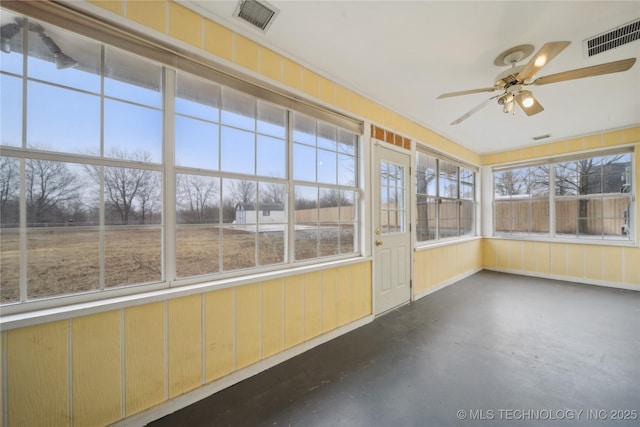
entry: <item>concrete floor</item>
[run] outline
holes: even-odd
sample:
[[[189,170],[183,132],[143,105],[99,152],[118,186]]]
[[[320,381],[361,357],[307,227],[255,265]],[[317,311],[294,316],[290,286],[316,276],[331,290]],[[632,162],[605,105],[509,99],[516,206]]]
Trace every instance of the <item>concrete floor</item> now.
[[[369,324],[155,422],[150,426],[441,426],[515,426],[594,425],[639,426],[640,418],[640,292],[629,291],[483,271],[420,300],[391,312]]]

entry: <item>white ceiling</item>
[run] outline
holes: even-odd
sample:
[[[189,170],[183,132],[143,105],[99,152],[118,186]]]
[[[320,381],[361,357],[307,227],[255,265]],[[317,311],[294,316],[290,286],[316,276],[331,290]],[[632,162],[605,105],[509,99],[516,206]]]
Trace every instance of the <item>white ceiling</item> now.
[[[322,75],[480,154],[533,145],[535,136],[551,134],[539,144],[611,129],[622,128],[640,124],[640,60],[627,72],[530,87],[545,111],[528,118],[516,105],[516,115],[504,114],[497,102],[493,102],[460,124],[451,127],[451,122],[497,93],[482,93],[435,100],[442,93],[493,86],[494,77],[507,67],[494,66],[494,59],[505,50],[521,44],[532,44],[537,52],[548,41],[571,41],[570,45],[538,73],[536,77],[632,57],[640,57],[640,40],[589,58],[583,54],[582,40],[610,30],[640,17],[640,1],[547,1],[268,1],[281,12],[265,34],[232,16],[237,2],[190,0],[183,2],[230,28],[287,56]]]

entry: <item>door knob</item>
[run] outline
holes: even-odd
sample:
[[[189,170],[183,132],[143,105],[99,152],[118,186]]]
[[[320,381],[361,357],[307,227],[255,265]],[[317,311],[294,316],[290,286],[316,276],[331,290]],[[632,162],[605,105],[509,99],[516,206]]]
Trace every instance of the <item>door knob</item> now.
[[[375,243],[376,246],[380,246],[383,245],[383,241],[379,240],[376,240]]]

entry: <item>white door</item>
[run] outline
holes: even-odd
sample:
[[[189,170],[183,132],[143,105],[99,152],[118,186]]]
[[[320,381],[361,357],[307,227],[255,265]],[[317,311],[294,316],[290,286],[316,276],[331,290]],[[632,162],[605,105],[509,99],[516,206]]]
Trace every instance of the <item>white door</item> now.
[[[409,173],[411,161],[410,155],[387,148],[376,142],[374,153],[374,234],[373,238],[374,248],[374,313],[378,315],[405,303],[410,300],[411,260],[411,242],[409,226],[410,200],[410,177]]]

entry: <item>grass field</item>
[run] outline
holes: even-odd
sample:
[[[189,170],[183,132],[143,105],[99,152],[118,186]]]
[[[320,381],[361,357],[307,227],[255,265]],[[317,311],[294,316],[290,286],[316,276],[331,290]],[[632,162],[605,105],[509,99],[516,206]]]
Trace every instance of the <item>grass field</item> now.
[[[33,299],[100,289],[100,231],[96,228],[65,227],[61,228],[37,228],[27,230],[27,299]],[[179,278],[285,263],[285,233],[281,231],[257,233],[216,226],[178,226],[176,233],[176,271]],[[162,232],[160,228],[131,228],[108,229],[104,233],[104,288],[162,281]],[[295,258],[299,260],[353,251],[353,229],[349,227],[342,229],[329,227],[325,229],[297,230],[295,238]],[[0,234],[0,299],[2,303],[19,301],[20,264],[19,231],[15,229],[1,229]]]

